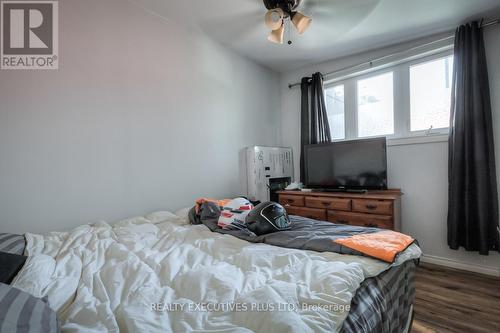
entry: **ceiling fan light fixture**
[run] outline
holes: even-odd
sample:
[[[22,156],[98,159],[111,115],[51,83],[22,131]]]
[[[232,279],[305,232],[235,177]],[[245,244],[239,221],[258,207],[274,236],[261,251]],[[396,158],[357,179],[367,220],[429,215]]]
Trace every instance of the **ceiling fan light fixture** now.
[[[285,28],[283,22],[279,28],[272,31],[271,32],[268,37],[268,40],[271,42],[279,44],[283,44],[284,36],[284,32]]]
[[[309,17],[305,15],[300,12],[296,12],[292,14],[292,16],[291,20],[300,35],[302,35],[310,26],[312,22],[312,18]]]
[[[285,16],[285,15],[284,11],[280,8],[276,8],[268,11],[265,16],[265,23],[268,28],[274,31],[274,30],[278,30],[283,24],[283,20]]]

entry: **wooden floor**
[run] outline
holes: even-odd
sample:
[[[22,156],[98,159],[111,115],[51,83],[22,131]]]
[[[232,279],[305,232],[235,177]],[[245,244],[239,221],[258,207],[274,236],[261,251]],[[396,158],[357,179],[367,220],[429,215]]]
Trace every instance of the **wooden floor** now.
[[[478,332],[491,333],[500,333],[500,279],[468,272],[460,271],[422,263],[417,271],[416,287],[415,315],[413,324],[412,333],[430,333],[439,332],[474,333]]]

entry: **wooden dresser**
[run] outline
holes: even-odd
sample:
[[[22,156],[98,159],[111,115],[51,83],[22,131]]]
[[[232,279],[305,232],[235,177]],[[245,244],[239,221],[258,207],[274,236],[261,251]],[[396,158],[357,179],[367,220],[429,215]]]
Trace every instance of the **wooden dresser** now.
[[[313,219],[357,226],[375,227],[400,231],[401,229],[401,218],[400,216],[402,191],[398,189],[393,189],[382,191],[370,191],[363,194],[338,192],[312,192],[290,191],[278,191],[280,204],[284,206],[288,214],[301,216]]]

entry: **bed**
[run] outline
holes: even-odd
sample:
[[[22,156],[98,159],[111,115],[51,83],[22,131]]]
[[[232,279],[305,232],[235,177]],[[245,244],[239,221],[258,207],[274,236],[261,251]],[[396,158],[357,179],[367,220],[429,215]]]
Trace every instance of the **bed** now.
[[[290,249],[262,244],[253,244],[229,235],[214,233],[203,225],[189,226],[185,212],[176,214],[161,212],[121,221],[112,225],[104,222],[81,226],[71,231],[44,235],[26,234],[26,247],[24,252],[28,259],[11,285],[38,298],[45,298],[57,314],[61,330],[75,332],[328,332],[403,332],[409,328],[414,291],[413,277],[416,261],[422,255],[418,246],[413,245],[399,255],[394,265],[366,257]]]

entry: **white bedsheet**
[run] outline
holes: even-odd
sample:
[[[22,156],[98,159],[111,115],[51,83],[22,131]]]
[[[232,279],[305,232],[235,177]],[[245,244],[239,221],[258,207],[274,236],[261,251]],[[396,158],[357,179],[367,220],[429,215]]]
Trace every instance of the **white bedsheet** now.
[[[289,332],[338,332],[348,314],[348,307],[357,289],[365,278],[375,276],[389,268],[388,264],[370,258],[288,249],[259,244],[251,244],[233,237],[210,232],[205,226],[184,226],[186,221],[167,213],[157,213],[144,218],[136,218],[119,222],[112,226],[104,222],[81,226],[69,232],[44,235],[27,234],[27,253],[30,257],[14,282],[15,286],[39,297],[48,296],[50,304],[58,313],[63,331],[70,332]],[[417,246],[413,245],[401,255],[396,265],[422,254]]]

